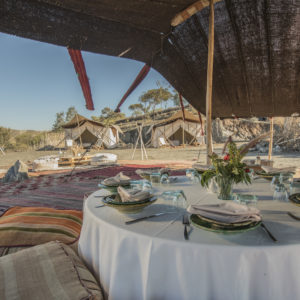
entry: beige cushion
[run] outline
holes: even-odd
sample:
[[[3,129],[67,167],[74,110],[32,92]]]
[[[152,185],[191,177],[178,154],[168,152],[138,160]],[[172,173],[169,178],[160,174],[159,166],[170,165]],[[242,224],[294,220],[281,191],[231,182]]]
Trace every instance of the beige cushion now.
[[[50,242],[45,244],[32,247],[0,258],[0,300],[19,300],[42,300],[64,300],[103,299],[101,289],[93,276],[88,270],[80,259],[70,247],[58,242]]]

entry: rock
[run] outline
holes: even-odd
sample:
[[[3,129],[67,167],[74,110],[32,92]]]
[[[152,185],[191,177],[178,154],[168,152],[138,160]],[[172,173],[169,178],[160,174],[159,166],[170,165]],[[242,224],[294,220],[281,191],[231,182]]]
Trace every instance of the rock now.
[[[5,175],[3,179],[4,184],[5,183],[10,182],[16,182],[25,180],[29,178],[28,173],[28,169],[27,165],[23,162],[19,160],[17,160],[15,164],[11,167],[9,169]]]

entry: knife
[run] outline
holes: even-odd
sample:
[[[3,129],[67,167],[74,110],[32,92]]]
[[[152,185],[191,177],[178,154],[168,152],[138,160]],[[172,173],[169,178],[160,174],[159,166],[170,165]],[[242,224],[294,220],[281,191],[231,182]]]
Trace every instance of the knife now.
[[[291,212],[287,212],[288,215],[294,219],[300,221],[300,217],[299,217],[295,215]]]
[[[125,222],[126,225],[132,224],[137,222],[145,220],[151,218],[166,214],[168,213],[166,212],[160,212],[162,213],[158,213],[143,217],[128,221]]]
[[[274,242],[277,242],[277,240],[273,235],[268,229],[263,222],[261,222],[261,226],[264,230]]]

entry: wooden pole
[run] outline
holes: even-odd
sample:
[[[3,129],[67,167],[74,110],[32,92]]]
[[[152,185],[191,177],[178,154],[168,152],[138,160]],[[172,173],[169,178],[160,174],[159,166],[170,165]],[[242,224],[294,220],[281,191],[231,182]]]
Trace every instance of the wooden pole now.
[[[270,136],[269,147],[268,160],[271,160],[272,158],[273,142],[273,126],[274,128],[273,120],[274,122],[273,117],[271,117],[270,120]]]
[[[182,124],[182,139],[183,147],[185,147],[185,140],[184,125],[185,123],[183,119]]]
[[[210,4],[209,27],[209,31],[208,52],[208,56],[207,75],[207,79],[206,102],[206,124],[207,144],[206,148],[207,150],[207,165],[211,165],[211,159],[212,158],[208,157],[212,155],[212,101],[212,96],[213,74],[213,69],[214,47],[214,1],[210,0]]]

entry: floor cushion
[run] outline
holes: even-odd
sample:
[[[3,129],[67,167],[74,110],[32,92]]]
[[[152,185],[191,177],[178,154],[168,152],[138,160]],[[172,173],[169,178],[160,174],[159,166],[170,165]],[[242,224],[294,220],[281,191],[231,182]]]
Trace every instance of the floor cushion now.
[[[80,234],[82,223],[82,212],[74,210],[61,210],[43,207],[14,207],[7,210],[0,218],[0,254],[5,252],[7,247],[24,247],[33,246],[56,240],[69,245],[75,245],[78,240]]]
[[[99,300],[103,298],[101,289],[96,280],[88,270],[80,259],[70,247],[59,242],[50,242],[45,244],[32,247],[0,258],[0,299],[7,300],[65,300],[77,300],[90,299]]]

